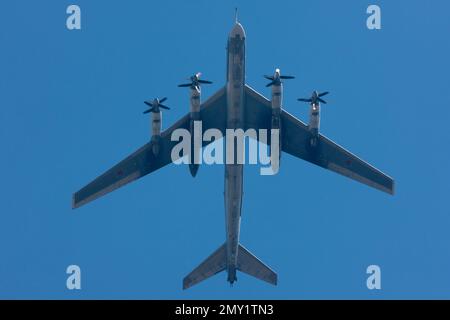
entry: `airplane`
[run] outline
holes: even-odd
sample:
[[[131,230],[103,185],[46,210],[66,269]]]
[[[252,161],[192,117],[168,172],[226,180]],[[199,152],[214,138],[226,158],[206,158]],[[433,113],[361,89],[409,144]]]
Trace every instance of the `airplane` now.
[[[200,79],[200,74],[193,75],[188,83],[179,86],[190,88],[190,112],[161,133],[161,108],[168,110],[167,106],[161,104],[166,98],[145,103],[151,108],[147,112],[152,114],[152,136],[150,141],[74,194],[71,207],[77,208],[150,173],[162,168],[176,160],[171,158],[171,150],[177,142],[171,140],[171,134],[177,129],[186,129],[192,133],[195,121],[202,121],[203,130],[215,128],[225,134],[226,129],[279,129],[279,143],[281,151],[392,195],[394,194],[394,180],[390,177],[348,151],[320,133],[320,103],[326,103],[322,98],[326,93],[313,92],[312,98],[297,100],[310,103],[310,118],[308,125],[286,111],[283,104],[283,80],[295,78],[291,76],[283,76],[278,68],[272,76],[265,76],[270,82],[266,87],[271,87],[272,97],[268,99],[247,84],[245,80],[245,61],[246,34],[243,27],[236,18],[234,25],[228,37],[227,52],[226,84],[207,100],[201,104],[201,84],[208,84],[213,82]],[[237,270],[273,285],[278,283],[278,276],[274,271],[255,256],[239,242],[243,188],[243,164],[225,164],[225,212],[226,238],[223,244],[183,279],[183,289],[187,289],[220,272],[226,271],[228,282],[232,285],[237,279]],[[198,171],[199,165],[191,162],[188,169],[194,178]],[[211,143],[203,140],[202,148]]]

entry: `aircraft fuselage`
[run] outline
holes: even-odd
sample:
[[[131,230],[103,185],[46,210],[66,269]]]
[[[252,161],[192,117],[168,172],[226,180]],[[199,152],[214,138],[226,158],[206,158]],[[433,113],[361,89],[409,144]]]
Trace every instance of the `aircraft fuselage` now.
[[[227,129],[234,129],[243,128],[244,120],[244,96],[245,74],[245,32],[240,24],[238,22],[229,35],[227,50]],[[240,156],[235,151],[234,156],[234,164],[225,164],[225,188],[224,192],[225,202],[226,237],[228,281],[232,284],[236,279],[237,257],[238,253],[240,226],[240,220],[242,204],[243,186],[243,165],[238,163],[236,158]],[[237,150],[236,145],[234,150]]]

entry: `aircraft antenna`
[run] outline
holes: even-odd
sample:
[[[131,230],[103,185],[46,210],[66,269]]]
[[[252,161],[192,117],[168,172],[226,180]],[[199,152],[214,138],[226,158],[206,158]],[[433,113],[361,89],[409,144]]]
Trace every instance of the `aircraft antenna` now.
[[[236,6],[235,11],[235,23],[238,23],[238,9]]]

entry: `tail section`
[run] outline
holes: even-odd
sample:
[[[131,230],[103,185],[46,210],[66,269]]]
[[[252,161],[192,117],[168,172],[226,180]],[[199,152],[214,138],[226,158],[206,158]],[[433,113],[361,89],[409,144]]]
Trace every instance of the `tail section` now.
[[[273,285],[277,285],[277,274],[260,260],[251,253],[244,247],[241,245],[239,245],[237,264],[237,269],[240,271],[259,279],[267,282]]]
[[[188,275],[183,279],[183,289],[187,289],[196,284],[222,271],[226,269],[226,259],[227,261],[226,252],[226,246],[225,244],[221,246]]]
[[[236,266],[227,266],[227,248],[225,243],[214,252],[187,276],[183,280],[183,289],[187,289],[216,274],[227,269],[228,273],[228,280],[232,285],[236,278],[236,269],[254,277],[274,285],[277,285],[277,274],[251,253],[246,248],[239,244],[237,255],[237,262]]]

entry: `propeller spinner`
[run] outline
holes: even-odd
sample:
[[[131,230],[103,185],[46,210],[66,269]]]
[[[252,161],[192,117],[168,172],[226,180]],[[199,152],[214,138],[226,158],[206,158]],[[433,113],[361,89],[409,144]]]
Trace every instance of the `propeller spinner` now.
[[[150,107],[150,108],[142,113],[146,114],[152,112],[156,113],[160,112],[160,108],[168,110],[170,110],[171,109],[167,106],[162,104],[163,102],[167,100],[167,97],[163,97],[165,98],[159,99],[156,98],[152,101],[144,101],[144,103]]]
[[[320,93],[316,91],[313,91],[312,96],[309,98],[301,98],[297,99],[298,101],[312,103],[310,104],[317,105],[319,101],[320,102],[324,104],[327,104],[327,102],[320,97],[322,97],[330,93],[328,92],[326,92]]]
[[[195,89],[200,90],[200,84],[211,84],[214,82],[206,80],[202,80],[200,79],[201,73],[199,72],[189,78],[189,80],[192,82],[178,85],[178,87],[190,87],[191,89]]]

